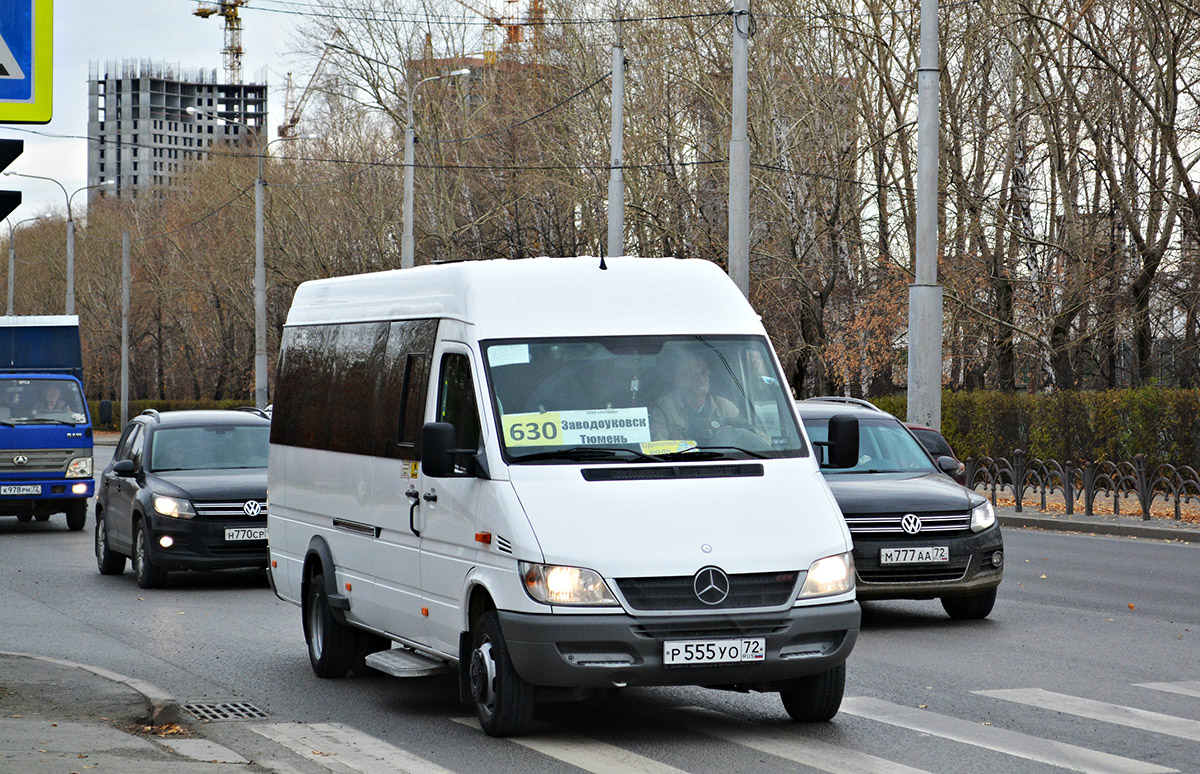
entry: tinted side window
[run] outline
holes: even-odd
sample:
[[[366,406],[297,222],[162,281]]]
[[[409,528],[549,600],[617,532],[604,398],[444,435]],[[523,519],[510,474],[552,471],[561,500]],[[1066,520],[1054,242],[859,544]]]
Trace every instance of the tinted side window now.
[[[276,387],[271,435],[271,443],[312,448],[325,448],[327,440],[330,388],[332,377],[332,365],[327,355],[336,335],[335,326],[307,326],[285,329],[281,345],[281,357]]]
[[[146,433],[139,427],[129,440],[128,453],[128,458],[134,462],[136,468],[141,469],[144,444]]]
[[[474,392],[469,359],[465,354],[449,353],[443,356],[440,375],[437,421],[453,423],[456,430],[456,448],[465,449],[478,449],[480,434],[479,416]]]
[[[420,455],[420,435],[423,422],[432,353],[437,327],[437,320],[392,322],[385,359],[387,371],[380,387],[378,421],[376,429],[375,454],[379,456],[416,460]]]
[[[130,459],[129,452],[133,439],[141,430],[141,425],[136,423],[127,425],[114,453],[114,460],[118,460]]]
[[[362,323],[337,326],[332,348],[323,353],[326,363],[332,366],[328,417],[329,427],[327,449],[334,451],[370,455],[374,453],[374,430],[380,378],[383,371],[388,329],[387,323]]]

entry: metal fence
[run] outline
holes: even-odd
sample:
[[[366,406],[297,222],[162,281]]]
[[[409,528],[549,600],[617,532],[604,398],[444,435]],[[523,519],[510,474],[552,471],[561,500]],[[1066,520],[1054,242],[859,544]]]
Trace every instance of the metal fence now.
[[[1200,475],[1193,467],[1162,464],[1148,470],[1144,455],[1135,455],[1133,462],[1043,460],[1027,456],[1022,450],[1016,449],[1011,459],[986,457],[966,459],[966,479],[970,488],[989,490],[994,505],[999,491],[1007,488],[1014,496],[1016,512],[1021,512],[1027,495],[1040,496],[1040,510],[1047,510],[1047,496],[1057,493],[1062,496],[1067,514],[1075,514],[1077,506],[1082,505],[1084,515],[1091,516],[1098,497],[1111,498],[1113,514],[1120,514],[1121,497],[1136,496],[1143,520],[1151,520],[1151,506],[1157,498],[1174,505],[1174,520],[1181,520],[1181,504],[1200,500]]]

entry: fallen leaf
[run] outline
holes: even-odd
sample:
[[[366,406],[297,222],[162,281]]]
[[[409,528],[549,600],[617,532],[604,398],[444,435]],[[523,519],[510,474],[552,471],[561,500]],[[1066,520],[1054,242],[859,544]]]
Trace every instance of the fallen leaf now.
[[[1042,579],[1047,579],[1047,575],[1043,574],[1039,577]]]
[[[918,708],[926,708],[929,706],[926,704],[922,704],[918,705]]]
[[[1132,603],[1128,603],[1128,607],[1131,611],[1134,610],[1135,610],[1135,605]]]
[[[990,722],[983,722],[983,725],[987,726],[991,726],[993,724]]]

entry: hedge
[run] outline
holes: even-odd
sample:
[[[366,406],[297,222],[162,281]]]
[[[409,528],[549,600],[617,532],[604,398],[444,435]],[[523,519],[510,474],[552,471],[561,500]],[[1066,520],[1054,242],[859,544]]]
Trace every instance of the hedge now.
[[[1136,454],[1144,454],[1150,466],[1164,463],[1200,467],[1200,391],[1149,387],[1121,390],[1035,394],[983,391],[942,393],[942,432],[961,459],[983,456],[1008,457],[1018,448],[1040,459],[1132,461]],[[872,403],[901,418],[906,417],[906,395],[895,395],[874,399]]]

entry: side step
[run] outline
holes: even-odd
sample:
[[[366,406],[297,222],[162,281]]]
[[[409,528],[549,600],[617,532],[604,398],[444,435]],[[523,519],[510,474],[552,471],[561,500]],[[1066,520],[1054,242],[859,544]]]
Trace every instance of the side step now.
[[[366,656],[365,661],[367,666],[394,677],[418,677],[450,673],[453,667],[447,662],[403,647],[398,647],[387,650],[379,651]]]

